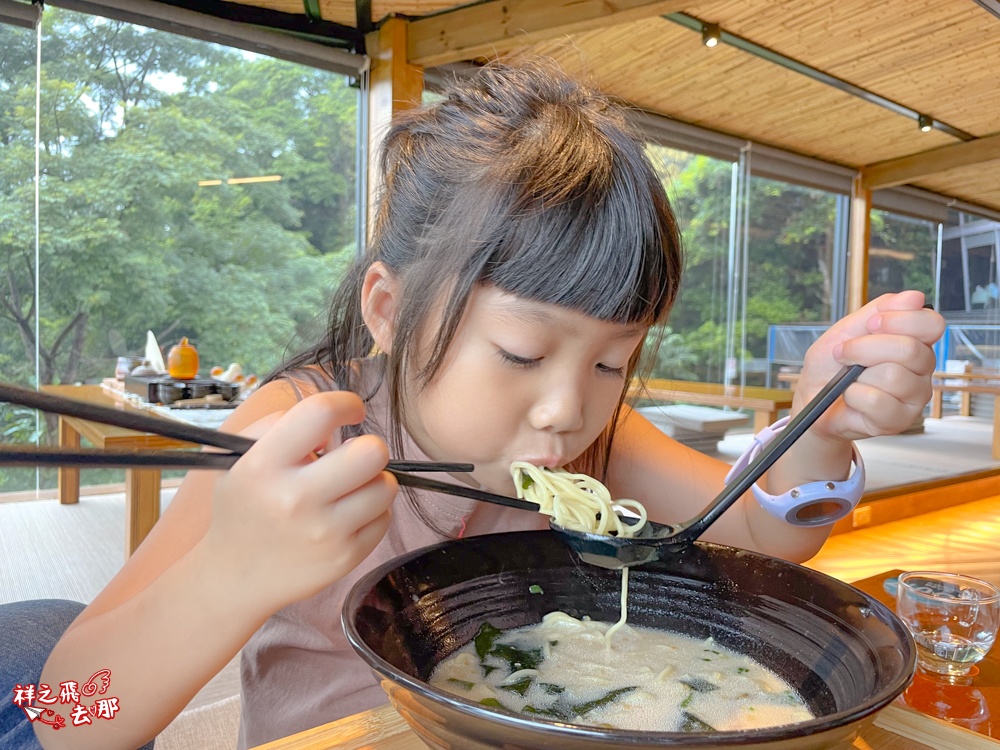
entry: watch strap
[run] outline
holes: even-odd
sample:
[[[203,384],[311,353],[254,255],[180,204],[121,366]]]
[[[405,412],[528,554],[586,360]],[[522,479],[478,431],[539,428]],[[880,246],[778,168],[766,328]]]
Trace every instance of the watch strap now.
[[[863,495],[865,483],[865,465],[856,444],[852,443],[852,449],[854,469],[848,479],[840,481],[827,480],[806,483],[778,495],[769,494],[755,483],[751,488],[751,492],[760,504],[772,515],[792,525],[809,527],[829,524],[851,513]],[[759,454],[789,423],[791,417],[784,417],[759,432],[725,477],[727,482],[744,470]]]

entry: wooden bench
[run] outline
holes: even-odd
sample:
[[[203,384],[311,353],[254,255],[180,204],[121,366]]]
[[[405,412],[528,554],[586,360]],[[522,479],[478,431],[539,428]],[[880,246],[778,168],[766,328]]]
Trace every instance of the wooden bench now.
[[[737,409],[746,409],[754,412],[754,432],[758,431],[778,420],[779,412],[790,409],[792,405],[793,393],[787,389],[783,389],[659,379],[650,379],[645,386],[634,384],[630,390],[630,395],[655,401],[666,401],[711,406],[726,406]]]
[[[638,408],[636,412],[644,416],[661,431],[680,442],[702,452],[712,452],[717,450],[719,441],[723,439],[729,429],[744,426],[750,419],[740,412],[728,411],[715,407],[682,404],[656,405]]]
[[[971,371],[954,373],[937,371],[933,375],[933,391],[931,416],[935,418],[941,418],[944,393],[961,393],[959,412],[961,416],[971,416],[971,395],[975,393],[994,394],[1000,389],[1000,373],[987,371],[975,372]]]
[[[993,416],[993,430],[991,455],[994,460],[1000,460],[1000,379],[995,383],[989,383],[991,379],[1000,378],[1000,376],[982,373],[978,374],[982,384],[966,383],[947,383],[936,380],[939,376],[950,380],[957,379],[977,373],[935,373],[931,406],[931,417],[938,419],[942,417],[943,408],[943,394],[953,392],[961,393],[963,397],[960,413],[964,416],[971,416],[970,395],[976,393],[993,395],[994,399]]]

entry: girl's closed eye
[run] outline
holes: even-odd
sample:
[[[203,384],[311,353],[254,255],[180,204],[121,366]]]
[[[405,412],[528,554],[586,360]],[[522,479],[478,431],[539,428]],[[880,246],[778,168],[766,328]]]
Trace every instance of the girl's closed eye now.
[[[532,358],[519,356],[498,347],[497,352],[498,356],[507,364],[519,368],[529,368],[535,366],[541,362],[542,357]]]
[[[625,366],[615,367],[602,363],[598,363],[597,368],[602,374],[614,377],[623,377],[625,374]]]

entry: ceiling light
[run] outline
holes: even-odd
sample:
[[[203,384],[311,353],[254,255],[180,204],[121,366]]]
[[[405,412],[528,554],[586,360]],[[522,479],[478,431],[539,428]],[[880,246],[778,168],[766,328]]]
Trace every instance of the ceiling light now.
[[[265,175],[262,176],[231,178],[225,180],[219,179],[210,179],[197,181],[199,186],[218,186],[224,183],[231,185],[235,185],[281,181],[283,176],[277,175]]]
[[[226,180],[227,184],[231,185],[281,181],[283,176],[277,175],[266,175],[264,176],[260,176],[236,178],[230,178]]]
[[[934,122],[932,117],[924,114],[918,116],[918,123],[919,129],[923,132],[929,132],[933,128]]]
[[[711,23],[703,23],[702,28],[702,39],[704,46],[711,48],[717,46],[721,38],[721,30],[719,24]]]

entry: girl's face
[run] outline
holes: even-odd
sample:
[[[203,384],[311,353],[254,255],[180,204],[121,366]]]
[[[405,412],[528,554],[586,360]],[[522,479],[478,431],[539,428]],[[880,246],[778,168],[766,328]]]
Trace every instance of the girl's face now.
[[[431,459],[473,463],[477,467],[471,478],[491,490],[507,494],[513,490],[509,466],[516,459],[550,467],[561,466],[578,457],[600,435],[615,411],[625,383],[625,374],[630,358],[647,333],[647,326],[609,323],[560,306],[523,299],[490,287],[476,286],[441,367],[425,389],[407,388],[409,433]],[[424,339],[421,354],[430,351],[431,341]]]

